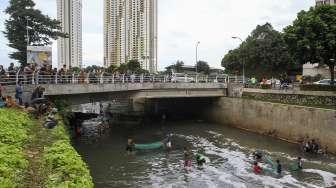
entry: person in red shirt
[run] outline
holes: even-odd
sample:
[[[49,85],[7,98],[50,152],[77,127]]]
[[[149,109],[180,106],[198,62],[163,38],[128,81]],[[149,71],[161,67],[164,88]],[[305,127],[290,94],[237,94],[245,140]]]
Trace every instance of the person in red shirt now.
[[[254,173],[259,174],[263,173],[262,172],[262,168],[258,165],[258,162],[254,162],[253,169]]]

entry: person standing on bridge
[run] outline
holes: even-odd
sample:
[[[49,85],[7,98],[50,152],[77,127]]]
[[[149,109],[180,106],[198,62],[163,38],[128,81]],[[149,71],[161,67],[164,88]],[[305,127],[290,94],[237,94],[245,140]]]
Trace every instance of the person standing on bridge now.
[[[3,94],[5,90],[5,89],[0,82],[0,98],[3,98]]]
[[[0,65],[0,82],[4,82],[5,81],[6,73],[6,72],[2,65]]]

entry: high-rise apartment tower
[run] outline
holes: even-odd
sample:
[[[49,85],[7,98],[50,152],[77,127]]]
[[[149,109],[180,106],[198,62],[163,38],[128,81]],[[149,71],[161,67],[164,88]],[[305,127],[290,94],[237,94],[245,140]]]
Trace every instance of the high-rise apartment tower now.
[[[58,38],[58,67],[60,68],[66,65],[67,68],[72,67],[82,67],[82,0],[57,0],[57,17],[61,24],[63,32],[68,34],[69,38]]]
[[[104,0],[104,66],[107,67],[113,64],[118,66],[132,60],[138,60],[140,63],[143,69],[147,70],[152,73],[157,72],[157,9],[158,11],[157,0]]]
[[[316,5],[321,5],[326,4],[335,5],[336,4],[336,0],[316,0]]]

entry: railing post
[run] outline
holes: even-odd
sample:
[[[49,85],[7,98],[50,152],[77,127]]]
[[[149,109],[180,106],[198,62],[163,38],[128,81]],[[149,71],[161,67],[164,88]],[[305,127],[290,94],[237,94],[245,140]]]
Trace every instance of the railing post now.
[[[18,84],[19,80],[19,78],[20,68],[16,74],[16,84]]]
[[[208,83],[208,79],[209,79],[207,74],[206,77],[206,83]]]
[[[112,82],[114,85],[115,81],[115,76],[116,75],[112,74]]]
[[[87,74],[85,80],[86,78],[86,83],[89,84],[90,82],[89,78],[90,74],[90,72]]]
[[[125,74],[123,74],[122,77],[122,83],[125,83]]]
[[[56,72],[55,77],[55,84],[58,84],[58,72]]]
[[[36,71],[34,71],[32,75],[32,84],[35,85],[35,81]]]
[[[141,74],[140,81],[142,84],[144,81],[144,76],[145,75]]]
[[[38,86],[39,82],[39,75],[40,77],[39,72],[41,71],[37,71],[36,78],[36,83]]]
[[[73,72],[72,77],[72,81],[71,79],[72,84],[75,84],[75,74]]]
[[[196,72],[195,79],[195,83],[198,83],[198,74]]]
[[[103,72],[100,76],[100,84],[103,84],[104,83],[103,76],[104,73]]]

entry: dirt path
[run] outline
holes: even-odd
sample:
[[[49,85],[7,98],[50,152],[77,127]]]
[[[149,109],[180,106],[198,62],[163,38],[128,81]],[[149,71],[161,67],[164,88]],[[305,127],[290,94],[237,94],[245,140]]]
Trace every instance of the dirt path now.
[[[29,139],[24,150],[26,155],[29,162],[29,165],[27,173],[24,179],[24,183],[23,187],[36,188],[38,188],[43,187],[44,177],[42,166],[42,156],[44,148],[45,147],[49,145],[51,141],[50,131],[42,127],[42,122],[40,121],[36,121],[33,127],[31,127],[28,133],[29,137]]]

